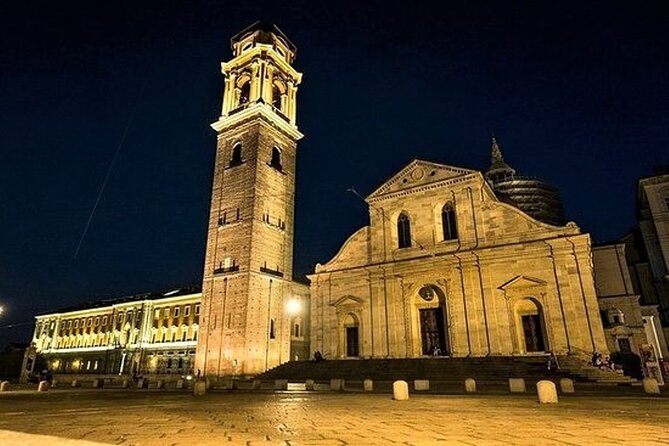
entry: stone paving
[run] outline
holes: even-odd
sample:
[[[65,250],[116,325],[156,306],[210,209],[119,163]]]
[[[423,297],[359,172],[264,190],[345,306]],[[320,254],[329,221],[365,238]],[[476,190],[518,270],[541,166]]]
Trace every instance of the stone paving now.
[[[0,394],[0,429],[123,445],[315,445],[319,446],[340,445],[527,445],[604,444],[669,445],[669,397],[579,396],[562,397],[558,405],[539,405],[534,395],[413,395],[409,401],[396,402],[387,394],[286,392],[282,393],[212,393],[196,398],[189,394],[165,391],[79,390],[53,390],[46,393],[26,392],[11,392]],[[0,432],[0,446],[10,446],[7,435]]]

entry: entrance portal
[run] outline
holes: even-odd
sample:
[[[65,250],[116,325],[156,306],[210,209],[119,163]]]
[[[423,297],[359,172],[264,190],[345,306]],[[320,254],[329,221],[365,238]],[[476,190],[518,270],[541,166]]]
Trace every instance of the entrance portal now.
[[[422,347],[422,355],[431,355],[435,354],[435,349],[439,348],[438,353],[444,355],[448,355],[445,331],[445,326],[444,313],[441,307],[436,308],[422,309],[419,310]]]
[[[540,314],[534,314],[532,315],[522,315],[522,324],[525,341],[525,346],[526,352],[540,352],[545,351],[544,339],[541,325]]]
[[[346,357],[359,357],[359,347],[358,326],[347,326],[346,329]]]

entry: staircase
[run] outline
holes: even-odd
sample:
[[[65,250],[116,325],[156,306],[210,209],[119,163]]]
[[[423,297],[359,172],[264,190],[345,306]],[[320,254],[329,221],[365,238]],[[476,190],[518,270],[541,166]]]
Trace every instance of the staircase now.
[[[426,379],[436,383],[462,384],[466,378],[474,378],[478,383],[497,384],[506,384],[508,378],[525,378],[528,383],[545,379],[556,380],[567,378],[583,383],[632,384],[635,380],[618,373],[596,369],[575,358],[559,356],[560,370],[547,370],[547,357],[491,357],[447,358],[437,357],[435,358],[395,359],[328,360],[319,362],[307,361],[298,361],[285,363],[260,375],[256,379],[267,380],[284,379],[293,382],[302,382],[309,379],[319,382],[327,382],[331,379],[343,379],[347,381],[362,381],[369,378],[377,382],[390,382],[400,379],[410,381],[421,379]]]

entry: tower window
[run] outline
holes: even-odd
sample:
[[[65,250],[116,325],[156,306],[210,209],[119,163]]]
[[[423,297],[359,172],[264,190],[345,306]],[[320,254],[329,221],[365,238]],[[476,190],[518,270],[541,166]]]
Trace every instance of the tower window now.
[[[241,86],[240,90],[239,105],[241,106],[249,102],[250,98],[250,80],[248,80]]]
[[[272,148],[272,153],[271,157],[270,166],[280,171],[282,170],[281,157],[281,153],[280,149],[275,146],[275,147]]]
[[[281,91],[277,85],[275,84],[272,89],[272,106],[276,109],[280,111],[282,110],[282,100],[281,95],[282,97]]]
[[[451,204],[447,204],[442,208],[441,217],[442,218],[443,236],[444,240],[454,240],[458,238],[457,231],[455,210]]]
[[[411,234],[410,221],[408,216],[406,213],[402,212],[398,218],[397,222],[398,242],[398,248],[404,248],[411,247]]]
[[[233,146],[232,151],[231,158],[229,164],[230,167],[236,166],[242,164],[242,147],[241,143],[238,143]]]
[[[275,333],[275,323],[274,319],[271,319],[270,322],[270,334],[269,332],[270,339],[274,339],[276,338]]]

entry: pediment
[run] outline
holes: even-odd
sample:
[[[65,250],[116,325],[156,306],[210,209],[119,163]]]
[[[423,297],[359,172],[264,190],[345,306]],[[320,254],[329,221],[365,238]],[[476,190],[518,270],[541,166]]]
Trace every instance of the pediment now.
[[[357,306],[362,305],[364,301],[360,298],[355,296],[350,295],[346,295],[336,300],[332,305],[336,307],[343,306]]]
[[[546,286],[546,282],[540,279],[521,275],[514,278],[506,282],[497,288],[505,291],[509,291],[518,289],[522,289],[542,287]]]
[[[385,182],[366,198],[369,199],[400,191],[434,183],[477,172],[473,170],[415,159],[400,171]]]

